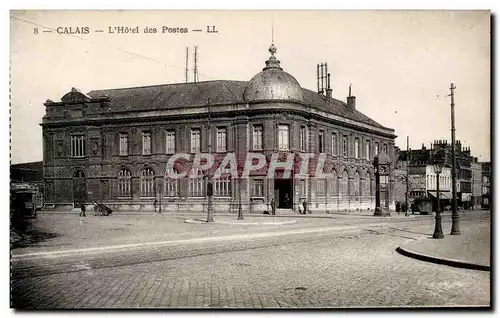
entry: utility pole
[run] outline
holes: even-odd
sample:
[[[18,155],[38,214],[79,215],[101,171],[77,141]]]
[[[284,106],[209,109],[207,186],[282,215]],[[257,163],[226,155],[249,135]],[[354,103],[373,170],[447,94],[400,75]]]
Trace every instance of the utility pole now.
[[[407,140],[406,159],[406,163],[407,161],[406,168],[406,190],[405,203],[406,209],[405,214],[408,215],[409,207],[408,197],[409,195],[409,167],[410,163],[409,144],[409,136],[407,136]]]
[[[457,209],[457,203],[456,180],[456,154],[455,131],[455,123],[454,106],[455,108],[454,99],[454,90],[456,87],[452,82],[450,86],[451,108],[451,126],[452,160],[452,217],[451,215],[452,221],[452,227],[450,235],[460,235],[459,221],[459,217]]]
[[[239,140],[240,132],[238,119],[235,117],[235,129],[237,129],[237,133],[233,137],[236,138],[236,146],[235,153],[237,154],[236,159],[237,157],[237,167],[241,166],[243,168],[243,162],[240,157],[241,157],[240,145]],[[244,219],[242,211],[242,206],[241,189],[243,170],[243,169],[241,169],[241,173],[238,177],[238,193],[237,191],[238,199],[238,215],[237,220],[242,220]],[[237,116],[238,112],[234,115]]]
[[[211,169],[208,169],[208,178],[206,187],[207,191],[208,200],[207,215],[207,223],[214,222],[213,215],[213,205],[212,198],[213,194],[212,173]],[[211,122],[211,116],[210,101],[210,97],[207,102],[208,114],[208,149],[209,155],[211,152],[211,129],[212,131]]]
[[[185,83],[188,83],[188,68],[189,52],[189,47],[186,47],[186,53],[185,70]]]

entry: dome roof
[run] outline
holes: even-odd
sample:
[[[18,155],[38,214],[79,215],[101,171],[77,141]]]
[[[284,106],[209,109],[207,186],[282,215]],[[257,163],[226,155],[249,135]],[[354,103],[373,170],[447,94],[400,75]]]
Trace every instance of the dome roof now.
[[[291,75],[284,71],[280,66],[280,62],[274,55],[276,52],[276,48],[273,43],[269,49],[271,56],[266,62],[266,67],[259,73],[254,76],[249,82],[243,94],[243,99],[246,101],[271,100],[292,100],[303,101],[302,88],[296,79]]]

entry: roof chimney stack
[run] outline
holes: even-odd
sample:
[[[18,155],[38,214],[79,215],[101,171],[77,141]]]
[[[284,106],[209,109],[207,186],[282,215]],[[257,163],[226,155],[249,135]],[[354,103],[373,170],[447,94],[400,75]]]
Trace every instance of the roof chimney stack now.
[[[356,97],[351,95],[351,83],[349,86],[349,96],[347,98],[347,107],[352,110],[355,110],[355,101]]]
[[[327,76],[327,83],[326,96],[329,101],[332,97],[332,90],[330,84],[330,73],[328,73]]]

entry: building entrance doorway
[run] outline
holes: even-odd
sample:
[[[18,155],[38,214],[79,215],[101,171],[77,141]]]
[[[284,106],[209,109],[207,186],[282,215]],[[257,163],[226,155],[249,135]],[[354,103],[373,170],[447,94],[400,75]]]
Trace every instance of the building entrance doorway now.
[[[275,179],[274,182],[275,197],[277,205],[277,208],[288,209],[292,208],[293,198],[292,183],[292,179]]]
[[[86,182],[85,175],[82,170],[77,170],[73,175],[72,184],[73,182],[73,202],[76,204],[80,202],[85,202],[86,198],[87,198],[86,193]]]

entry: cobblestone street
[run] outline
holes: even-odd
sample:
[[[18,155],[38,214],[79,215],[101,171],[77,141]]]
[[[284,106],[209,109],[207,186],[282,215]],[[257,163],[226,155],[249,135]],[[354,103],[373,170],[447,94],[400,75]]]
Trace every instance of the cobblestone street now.
[[[263,236],[255,239],[210,241],[194,244],[170,246],[156,246],[108,253],[98,256],[78,256],[50,258],[14,263],[11,287],[12,306],[18,308],[137,308],[163,307],[270,308],[295,307],[434,306],[475,305],[488,306],[490,302],[490,272],[463,269],[429,263],[399,255],[395,250],[400,245],[429,235],[431,219],[427,219],[375,228],[359,227],[358,232],[351,229],[277,236]],[[462,220],[463,232],[478,222],[489,222],[489,218],[476,220]],[[449,224],[443,219],[444,230],[449,231]]]

